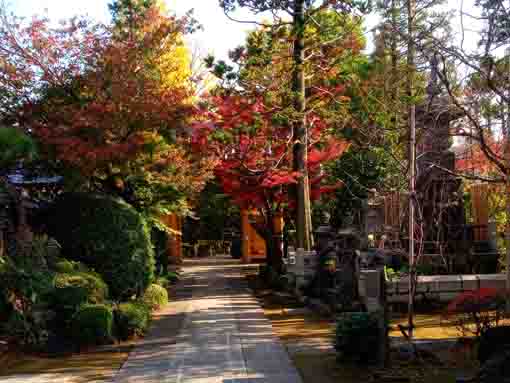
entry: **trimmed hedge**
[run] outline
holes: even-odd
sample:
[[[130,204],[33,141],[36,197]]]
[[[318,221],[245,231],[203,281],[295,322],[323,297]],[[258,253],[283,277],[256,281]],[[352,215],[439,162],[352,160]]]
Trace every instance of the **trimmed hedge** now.
[[[155,284],[151,284],[147,289],[143,297],[143,301],[149,308],[153,309],[161,307],[167,304],[169,300],[168,298],[168,294],[167,290],[163,287],[159,285]]]
[[[60,196],[51,209],[47,213],[46,222],[49,222],[48,228],[49,234],[56,238],[62,246],[63,252],[70,259],[82,262],[99,273],[108,284],[112,296],[120,300],[129,298],[136,294],[140,296],[152,281],[154,276],[154,254],[147,225],[143,218],[133,207],[121,200],[107,196],[78,193],[67,193]]]
[[[113,336],[113,328],[114,320],[113,311],[111,307],[104,304],[100,304],[92,305],[88,304],[82,306],[73,317],[72,322],[72,339],[79,345],[98,345],[111,343]]]
[[[133,336],[138,336],[143,335],[148,327],[151,317],[150,310],[146,305],[141,302],[129,302],[125,303],[122,303],[117,306],[115,312],[116,333],[118,338],[122,340],[126,340]]]
[[[103,303],[108,296],[108,287],[99,274],[88,272],[72,272],[70,273],[60,273],[55,276],[54,281],[55,290],[54,295],[54,302],[58,304],[78,306],[84,303]]]
[[[59,273],[55,276],[53,284],[54,288],[50,301],[50,305],[55,311],[57,315],[56,330],[59,332],[66,331],[72,318],[81,305],[88,303],[93,304],[103,303],[108,296],[108,287],[98,274],[89,272],[71,272],[69,273]]]
[[[378,322],[377,313],[355,312],[346,312],[337,317],[337,322],[335,336],[335,348],[338,353],[338,360],[346,360],[363,363],[372,363],[377,360],[378,352],[378,345],[385,340],[380,338],[380,332],[378,328]]]
[[[59,259],[55,264],[53,268],[56,272],[63,273],[71,273],[77,271],[86,272],[90,271],[88,267],[84,264],[82,262],[70,261],[66,259]]]
[[[56,262],[54,268],[56,272],[63,273],[69,273],[74,272],[75,268],[73,264],[69,261],[65,259],[63,259]]]

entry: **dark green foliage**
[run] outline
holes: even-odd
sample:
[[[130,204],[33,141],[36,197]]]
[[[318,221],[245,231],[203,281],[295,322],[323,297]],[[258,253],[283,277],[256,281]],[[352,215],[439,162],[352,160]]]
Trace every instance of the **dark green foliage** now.
[[[68,258],[82,262],[99,273],[108,285],[112,296],[117,299],[128,298],[136,294],[140,296],[153,279],[154,267],[154,255],[147,226],[141,215],[134,210],[131,206],[121,200],[106,196],[77,193],[68,193],[59,197],[48,214],[47,220],[49,233],[54,236],[62,246],[63,252]]]
[[[388,176],[395,173],[394,163],[386,151],[380,148],[375,148],[370,150],[352,146],[341,158],[329,165],[326,171],[334,182],[340,181],[345,185],[337,191],[334,199],[330,207],[332,224],[339,227],[343,222],[346,216],[351,216],[362,207],[363,200],[369,197],[371,189],[382,190],[385,186],[398,189],[400,185],[384,185]],[[401,180],[406,181],[402,177]]]
[[[53,270],[58,273],[71,273],[76,271],[77,272],[87,272],[91,270],[86,266],[86,265],[81,262],[74,261],[70,261],[66,259],[60,259],[55,262],[55,263],[53,267]]]
[[[2,331],[9,336],[14,337],[19,343],[24,344],[35,345],[44,342],[47,336],[47,319],[45,315],[40,314],[46,311],[46,304],[52,290],[52,280],[53,274],[47,270],[41,269],[39,264],[30,258],[20,257],[14,261],[9,259],[4,260],[0,268],[0,294],[5,301],[6,309],[10,311],[6,313],[7,321],[2,324]],[[16,301],[16,310],[12,310],[12,306],[8,301],[12,302]]]
[[[82,306],[73,317],[72,322],[72,339],[79,345],[98,345],[110,343],[113,338],[113,330],[114,318],[112,308],[104,304],[98,304],[92,305],[88,304]]]
[[[133,336],[139,336],[144,334],[149,324],[151,315],[150,314],[150,310],[146,305],[141,302],[129,302],[125,303],[122,303],[117,306],[115,313],[116,335],[121,340],[126,340]]]
[[[143,297],[143,301],[149,308],[153,309],[161,307],[168,304],[168,294],[167,290],[163,287],[156,284],[151,284],[147,289]]]
[[[154,248],[155,256],[156,270],[156,274],[161,276],[166,274],[168,270],[168,256],[167,252],[168,240],[168,234],[164,231],[157,227],[153,226],[151,230],[151,240]]]
[[[0,322],[6,320],[9,316],[12,311],[13,307],[12,308],[12,303],[9,301],[8,296],[9,291],[5,290],[4,288],[0,289]],[[6,260],[4,258],[0,258],[0,276],[4,273],[6,268],[7,268]]]
[[[13,307],[11,302],[9,301],[7,296],[5,292],[0,292],[0,322],[5,320],[8,318],[12,311]]]
[[[36,156],[37,150],[36,146],[33,140],[19,129],[13,128],[0,127],[0,173],[7,168],[15,164],[19,160],[23,158],[28,159],[34,158]]]
[[[224,194],[222,188],[217,182],[211,181],[206,186],[200,195],[200,201],[197,211],[197,215],[201,218],[198,222],[200,233],[199,238],[203,240],[224,240],[224,229],[232,229],[237,223],[232,217],[239,217],[239,211],[237,206],[232,204],[228,195]]]
[[[34,310],[22,312],[16,310],[12,310],[7,320],[0,325],[2,332],[13,339],[17,343],[26,346],[38,346],[42,345],[47,341],[50,331],[50,323],[52,319],[52,313],[47,311],[45,307],[42,307],[35,311]]]
[[[380,338],[380,333],[378,327],[378,321],[377,314],[361,312],[348,312],[340,315],[337,320],[335,339],[335,348],[338,354],[340,360],[346,360],[363,363],[372,362],[376,361],[378,354],[378,345],[385,340]]]
[[[0,269],[0,291],[7,296],[14,296],[19,303],[18,305],[22,311],[31,309],[32,307],[43,303],[53,289],[52,280],[54,275],[48,270],[42,269],[32,262],[30,258],[19,258],[14,261],[9,259],[6,262]]]
[[[501,354],[506,350],[510,350],[510,326],[498,326],[496,327],[491,327],[487,328],[481,333],[479,341],[478,354],[478,359],[482,365],[484,363],[495,355]]]
[[[57,261],[54,266],[54,270],[57,272],[62,273],[70,273],[74,271],[75,269],[74,265],[72,262],[65,259],[64,259]]]

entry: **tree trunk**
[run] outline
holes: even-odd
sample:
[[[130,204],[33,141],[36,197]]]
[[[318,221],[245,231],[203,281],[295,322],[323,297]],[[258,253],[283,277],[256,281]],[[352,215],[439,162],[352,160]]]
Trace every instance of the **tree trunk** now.
[[[294,95],[294,106],[297,113],[297,121],[294,122],[294,129],[293,166],[294,170],[300,173],[295,190],[296,206],[296,224],[297,246],[306,250],[310,250],[313,246],[311,213],[309,189],[309,181],[307,169],[307,149],[308,141],[305,112],[306,107],[305,90],[304,56],[305,34],[305,0],[296,0],[294,3],[294,43],[293,52],[294,66],[292,88]]]
[[[283,264],[282,255],[280,247],[279,233],[276,233],[274,225],[274,217],[272,214],[268,214],[266,219],[267,219],[265,234],[264,239],[265,237],[266,248],[267,264],[275,271],[280,275],[283,271]]]
[[[506,315],[510,314],[510,101],[506,106],[506,110],[507,116],[505,129],[506,149],[507,166],[506,183],[506,214],[507,218],[506,223],[506,263],[505,261],[506,269]],[[510,49],[507,48],[505,52],[507,56],[507,70],[510,70]]]
[[[415,248],[414,232],[415,222],[415,186],[416,176],[415,172],[416,148],[416,110],[414,100],[415,44],[414,43],[414,30],[415,0],[408,0],[407,4],[408,10],[408,55],[407,59],[408,73],[408,79],[407,83],[409,100],[410,104],[408,110],[409,146],[409,226],[408,230],[409,240],[409,291],[408,314],[408,331],[409,339],[412,340],[413,336],[414,298],[415,284],[415,256],[414,252]]]

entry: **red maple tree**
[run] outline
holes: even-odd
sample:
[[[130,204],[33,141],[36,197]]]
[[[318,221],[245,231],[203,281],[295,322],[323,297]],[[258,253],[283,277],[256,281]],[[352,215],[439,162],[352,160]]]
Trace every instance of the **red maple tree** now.
[[[224,192],[230,196],[233,202],[243,208],[251,210],[256,209],[264,219],[259,231],[265,239],[269,263],[278,268],[281,264],[281,255],[278,250],[280,246],[273,241],[273,218],[294,207],[294,200],[289,197],[289,186],[295,184],[300,174],[292,170],[292,127],[275,119],[278,111],[267,107],[259,99],[250,99],[231,95],[212,98],[212,105],[205,114],[206,118],[196,125],[194,140],[198,150],[203,150],[205,144],[221,159],[215,170],[216,176],[223,188]],[[323,185],[321,181],[324,177],[321,173],[321,164],[339,157],[350,146],[345,140],[337,138],[328,133],[325,125],[319,117],[311,115],[309,119],[308,161],[307,166],[311,181],[310,198],[315,199],[336,189],[341,185]]]

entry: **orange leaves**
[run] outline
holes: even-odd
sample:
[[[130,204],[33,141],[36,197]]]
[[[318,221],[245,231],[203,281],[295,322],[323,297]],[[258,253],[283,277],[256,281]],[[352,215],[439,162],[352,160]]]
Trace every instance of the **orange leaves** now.
[[[482,149],[479,143],[475,143],[465,146],[456,156],[456,161],[455,166],[457,171],[466,172],[474,171],[478,174],[487,174],[498,171],[498,167],[494,162],[490,160]],[[504,142],[486,138],[486,149],[493,157],[502,160],[504,157]]]

